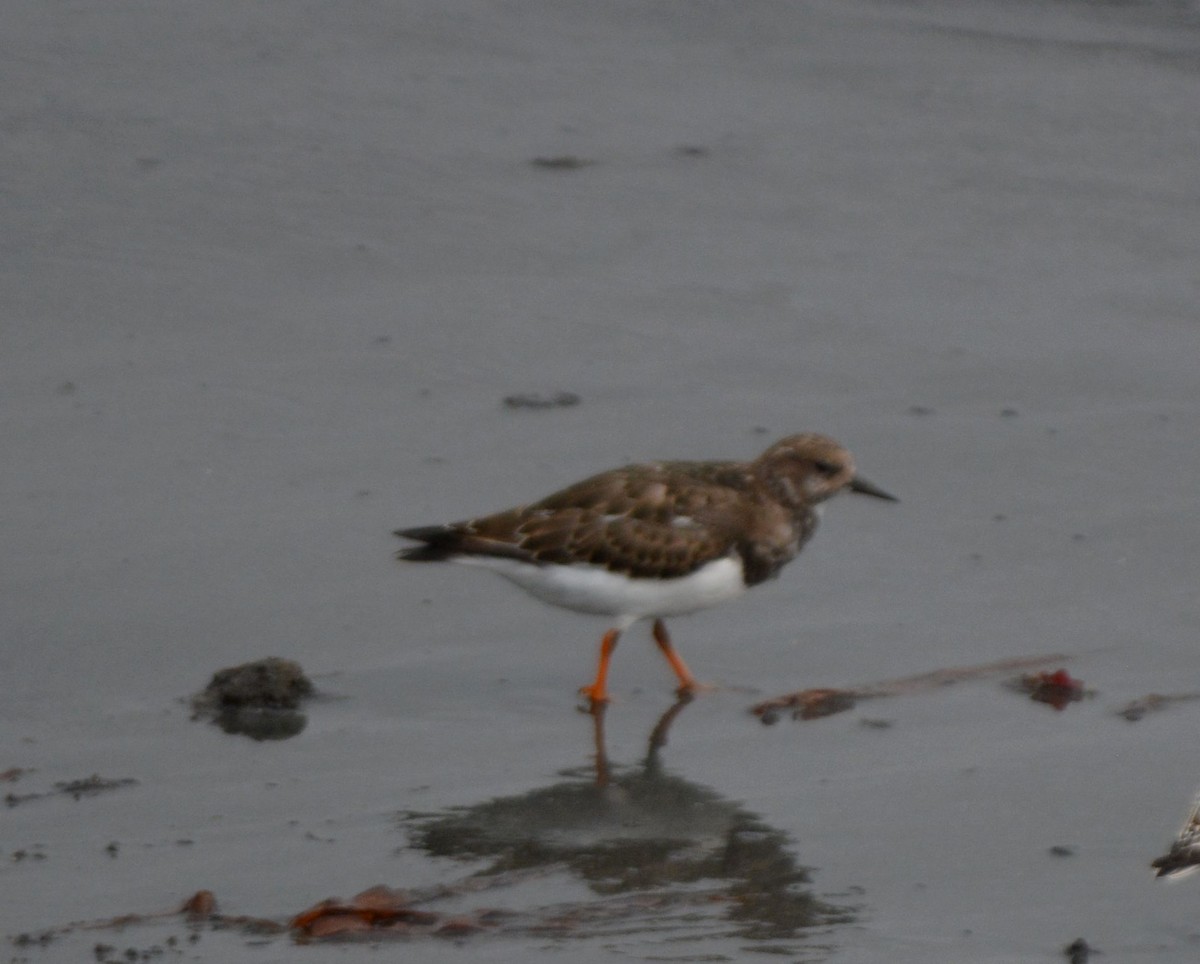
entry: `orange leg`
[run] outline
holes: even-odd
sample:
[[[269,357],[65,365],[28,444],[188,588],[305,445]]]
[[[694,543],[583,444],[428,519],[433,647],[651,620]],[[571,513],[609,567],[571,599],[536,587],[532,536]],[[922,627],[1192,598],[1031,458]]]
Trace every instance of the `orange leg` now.
[[[620,631],[614,628],[606,632],[602,640],[598,665],[595,678],[591,686],[580,687],[580,693],[589,698],[594,708],[609,702],[607,690],[607,679],[610,662],[620,637]]]
[[[693,693],[702,688],[672,644],[664,623],[661,619],[656,619],[652,628],[652,634],[655,642],[666,659],[680,682],[677,692],[682,695]]]

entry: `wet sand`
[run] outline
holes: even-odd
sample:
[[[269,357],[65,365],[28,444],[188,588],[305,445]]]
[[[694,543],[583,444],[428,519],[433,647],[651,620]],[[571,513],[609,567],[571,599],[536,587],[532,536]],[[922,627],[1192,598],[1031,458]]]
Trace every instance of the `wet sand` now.
[[[1197,690],[1199,180],[1200,20],[1194,5],[1000,2],[658,4],[357,2],[168,5],[119,0],[91,7],[20,3],[6,12],[0,71],[3,335],[0,489],[6,509],[0,628],[3,933],[15,961],[113,960],[158,949],[160,959],[262,962],[391,954],[438,960],[738,960],[766,951],[788,960],[897,963],[1056,961],[1077,937],[1115,961],[1194,961],[1196,881],[1156,881],[1149,863],[1166,852],[1200,780],[1193,738],[1200,702],[1177,701],[1132,723],[1118,713],[1133,698]],[[599,768],[594,720],[574,709],[604,624],[539,605],[485,572],[394,564],[392,530],[505,508],[627,460],[752,457],[776,437],[808,429],[836,436],[901,504],[839,498],[800,560],[737,603],[671,624],[694,672],[720,687],[672,715],[672,678],[639,625],[616,652]],[[824,719],[760,724],[752,704],[806,687],[850,687],[1053,652],[1094,694],[1057,712],[989,678],[870,701]],[[348,898],[378,883],[411,891],[438,923],[323,950],[238,922],[167,917],[93,930],[75,923],[172,911],[200,889],[213,891],[221,914],[283,922],[326,896]],[[295,737],[255,741],[193,718],[189,699],[221,668],[270,656],[297,660],[318,690]]]

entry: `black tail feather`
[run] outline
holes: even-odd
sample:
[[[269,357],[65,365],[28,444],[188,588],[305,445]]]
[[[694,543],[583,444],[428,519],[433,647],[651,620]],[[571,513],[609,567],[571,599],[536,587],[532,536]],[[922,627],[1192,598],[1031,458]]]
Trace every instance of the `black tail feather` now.
[[[424,544],[401,549],[396,555],[397,560],[424,562],[446,561],[457,553],[463,535],[454,529],[446,526],[428,526],[415,528],[394,530],[394,535],[419,542]]]
[[[434,526],[395,530],[394,535],[424,544],[402,549],[395,555],[398,560],[420,562],[436,562],[471,556],[515,559],[523,562],[536,563],[537,559],[532,553],[518,545],[499,540],[481,537],[464,525]]]

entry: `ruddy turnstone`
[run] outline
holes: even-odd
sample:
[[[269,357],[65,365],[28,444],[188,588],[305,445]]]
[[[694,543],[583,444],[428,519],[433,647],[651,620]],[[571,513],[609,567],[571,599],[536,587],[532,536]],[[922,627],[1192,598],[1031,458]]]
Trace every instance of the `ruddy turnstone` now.
[[[776,575],[815,533],[821,503],[845,489],[892,501],[896,498],[857,475],[852,455],[836,441],[818,434],[798,434],[779,440],[753,461],[673,461],[632,465],[597,474],[535,502],[490,515],[449,524],[397,530],[396,535],[422,544],[399,551],[397,559],[418,562],[448,561],[489,567],[542,601],[576,611],[607,616],[613,621],[603,638],[594,682],[579,691],[595,706],[608,702],[608,666],[621,634],[639,619],[653,618],[652,637],[679,680],[679,693],[695,692],[699,685],[671,642],[662,618],[688,613],[723,602]]]

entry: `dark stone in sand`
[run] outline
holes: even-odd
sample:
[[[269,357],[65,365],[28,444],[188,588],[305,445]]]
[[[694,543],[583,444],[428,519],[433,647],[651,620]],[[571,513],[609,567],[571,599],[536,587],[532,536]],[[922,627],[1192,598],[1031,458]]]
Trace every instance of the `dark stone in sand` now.
[[[533,158],[530,162],[533,166],[544,169],[563,171],[572,171],[581,169],[595,163],[594,161],[574,155],[558,155],[554,156],[541,156]]]
[[[297,710],[301,701],[314,693],[313,685],[296,662],[274,657],[219,670],[202,693],[192,699],[195,715],[209,717],[227,732],[244,734],[258,740],[283,739],[298,734],[306,726],[306,716]]]
[[[507,396],[502,400],[506,407],[517,409],[546,409],[558,407],[571,407],[579,404],[581,400],[580,396],[574,393],[562,391],[550,396],[545,396],[535,393],[526,393]]]

